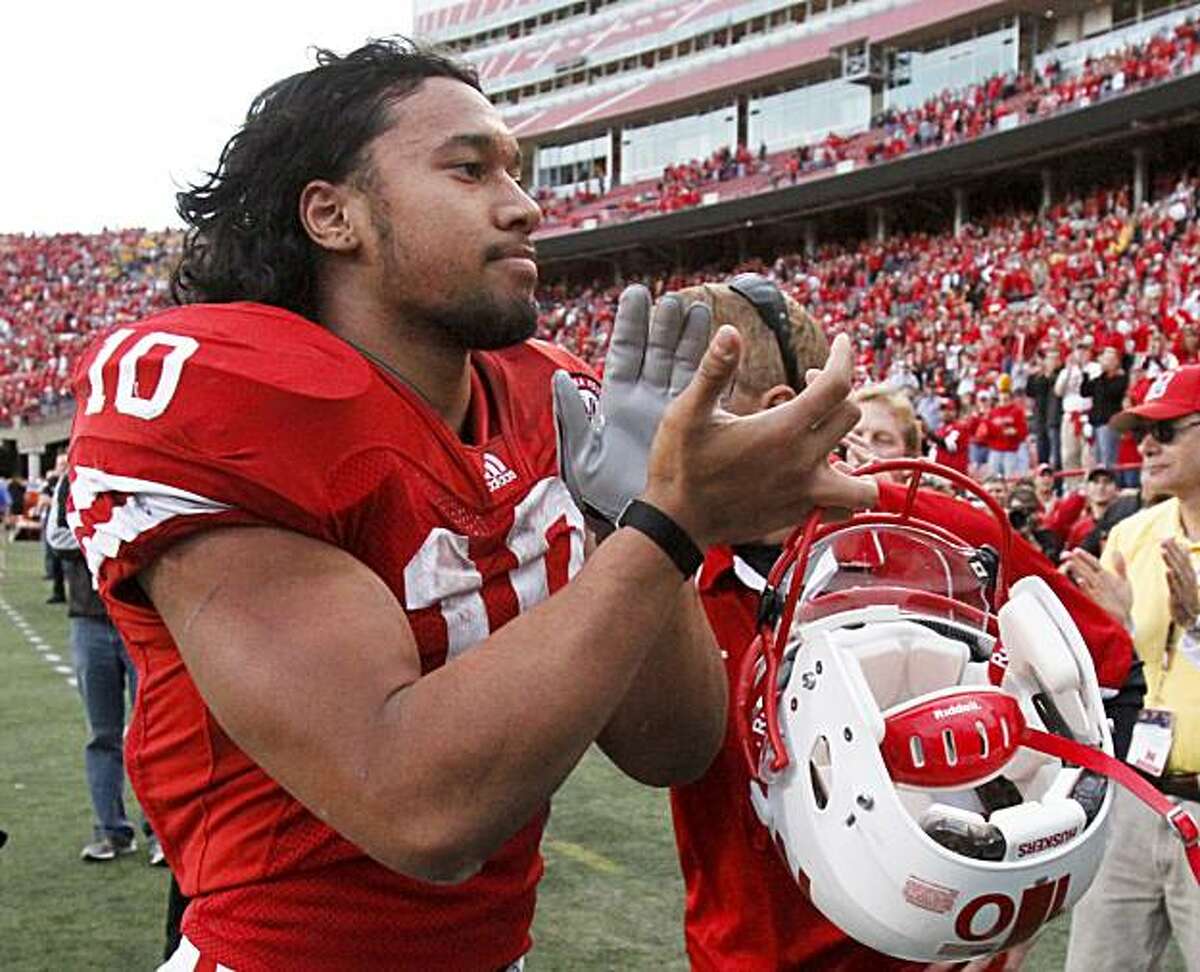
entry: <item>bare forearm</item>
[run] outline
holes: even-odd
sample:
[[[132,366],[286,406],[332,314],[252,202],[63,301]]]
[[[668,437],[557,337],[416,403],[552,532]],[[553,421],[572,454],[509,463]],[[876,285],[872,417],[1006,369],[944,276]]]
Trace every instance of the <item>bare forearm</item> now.
[[[533,816],[565,778],[616,711],[652,647],[661,640],[683,582],[675,568],[651,542],[630,531],[620,531],[607,541],[576,579],[560,593],[509,624],[466,655],[393,694],[381,710],[368,755],[365,778],[376,781],[370,797],[380,813],[402,816],[408,832],[428,832],[432,858],[452,860],[454,872],[476,868],[506,839]]]
[[[704,773],[720,746],[724,733],[728,690],[724,667],[694,586],[689,584],[681,589],[676,606],[659,638],[645,658],[629,690],[598,740],[609,757],[629,775],[649,785],[663,786],[687,782]]]

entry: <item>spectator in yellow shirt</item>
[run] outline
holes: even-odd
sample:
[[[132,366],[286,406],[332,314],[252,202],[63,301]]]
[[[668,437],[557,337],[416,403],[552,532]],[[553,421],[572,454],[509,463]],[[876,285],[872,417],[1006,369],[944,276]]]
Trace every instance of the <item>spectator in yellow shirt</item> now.
[[[1118,413],[1110,424],[1119,432],[1134,431],[1143,459],[1143,480],[1151,491],[1171,497],[1122,521],[1112,529],[1100,561],[1080,549],[1067,554],[1067,568],[1089,595],[1132,629],[1136,653],[1144,661],[1147,693],[1127,758],[1160,790],[1195,814],[1200,813],[1200,600],[1196,569],[1200,562],[1200,366],[1189,366],[1158,377],[1141,406]],[[1117,790],[1109,847],[1096,881],[1074,912],[1066,969],[1071,972],[1156,968],[1173,934],[1190,970],[1200,970],[1200,890],[1189,870],[1182,845],[1167,823],[1122,789]]]

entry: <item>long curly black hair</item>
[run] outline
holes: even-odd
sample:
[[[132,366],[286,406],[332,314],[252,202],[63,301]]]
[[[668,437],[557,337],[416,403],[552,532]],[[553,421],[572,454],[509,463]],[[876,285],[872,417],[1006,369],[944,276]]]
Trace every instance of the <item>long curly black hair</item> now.
[[[242,128],[224,145],[216,170],[203,182],[177,194],[177,211],[187,224],[182,257],[172,277],[172,295],[177,303],[255,301],[274,305],[314,318],[317,248],[301,225],[298,210],[302,188],[316,178],[340,183],[360,171],[366,146],[389,126],[388,107],[416,91],[427,77],[448,77],[482,90],[474,69],[403,37],[376,39],[342,57],[322,48],[316,51],[316,67],[277,82],[254,99]]]

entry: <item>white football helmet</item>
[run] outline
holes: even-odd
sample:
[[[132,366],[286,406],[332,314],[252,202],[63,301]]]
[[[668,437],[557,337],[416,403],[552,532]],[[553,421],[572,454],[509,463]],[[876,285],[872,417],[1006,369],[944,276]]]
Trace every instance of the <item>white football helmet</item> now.
[[[1113,795],[1106,775],[1125,776],[1113,767],[1111,738],[1091,658],[1073,621],[1044,580],[1030,576],[1009,587],[1010,528],[1003,510],[971,480],[943,467],[913,460],[891,460],[860,471],[864,475],[899,469],[913,474],[902,513],[866,513],[822,526],[818,512],[790,538],[768,581],[757,638],[746,660],[737,689],[742,742],[751,767],[753,803],[791,871],[823,913],[851,937],[883,953],[915,961],[955,960],[993,953],[1022,942],[1086,891],[1101,862]],[[922,474],[935,475],[973,494],[998,523],[1001,549],[974,548],[944,526],[920,519],[913,509]],[[1184,836],[1195,825],[1185,815],[1173,821]]]

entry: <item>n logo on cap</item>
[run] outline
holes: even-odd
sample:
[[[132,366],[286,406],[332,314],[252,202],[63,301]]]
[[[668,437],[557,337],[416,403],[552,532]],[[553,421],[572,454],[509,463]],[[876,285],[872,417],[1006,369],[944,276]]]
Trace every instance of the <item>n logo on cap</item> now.
[[[1149,402],[1157,400],[1165,396],[1172,381],[1177,375],[1178,371],[1171,371],[1160,374],[1151,385],[1144,400],[1145,402]]]

